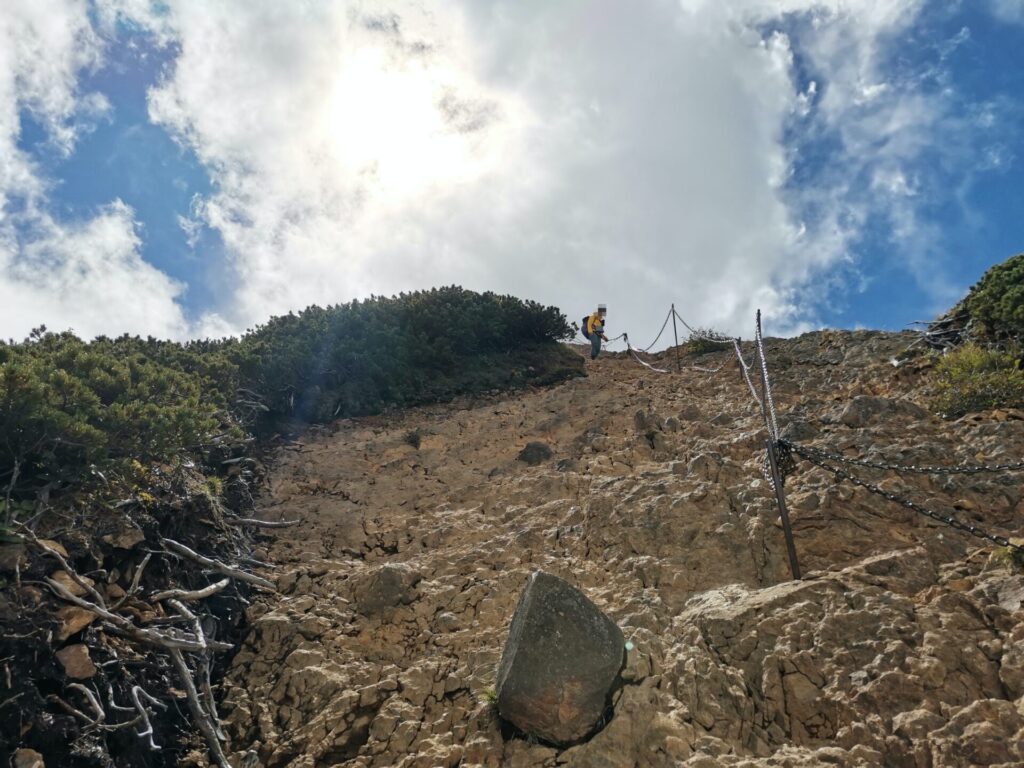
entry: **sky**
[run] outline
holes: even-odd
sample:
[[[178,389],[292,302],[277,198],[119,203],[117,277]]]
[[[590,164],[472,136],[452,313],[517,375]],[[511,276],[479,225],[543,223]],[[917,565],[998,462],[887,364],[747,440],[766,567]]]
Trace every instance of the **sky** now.
[[[947,310],[987,268],[1024,249],[1024,0],[374,0],[5,0],[0,6],[0,338],[22,338],[39,325],[90,337],[129,333],[177,339],[228,336],[303,307],[453,284],[556,304],[573,320],[605,302],[610,333],[626,331],[639,347],[654,338],[671,303],[691,325],[750,338],[757,308],[771,336],[824,327],[897,329]]]

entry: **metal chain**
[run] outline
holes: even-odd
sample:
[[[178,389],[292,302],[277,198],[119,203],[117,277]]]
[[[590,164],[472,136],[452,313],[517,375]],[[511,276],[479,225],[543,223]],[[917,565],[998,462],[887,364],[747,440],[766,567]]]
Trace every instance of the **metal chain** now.
[[[790,445],[781,440],[776,442],[776,454],[777,468],[783,487],[788,475],[795,471],[796,463]],[[775,490],[774,478],[771,469],[771,465],[767,450],[765,450],[761,465],[762,474],[772,491]]]
[[[940,475],[978,474],[1008,471],[1024,470],[1024,461],[998,465],[963,465],[945,466],[889,464],[845,457],[841,454],[809,446],[793,444],[781,439],[779,443],[787,445],[791,450],[809,460],[813,456],[817,458],[854,466],[906,473]]]
[[[719,343],[729,343],[732,338],[712,332],[710,333],[696,330],[687,323],[673,308],[671,311],[680,322],[690,333],[691,337],[707,341]]]
[[[960,521],[953,517],[929,510],[909,500],[885,491],[879,487],[850,474],[841,468],[830,465],[823,461],[801,453],[800,455],[812,464],[834,474],[837,480],[847,481],[872,493],[924,516],[960,531],[1011,549],[1024,553],[1024,547],[1011,542],[1005,537],[991,534],[973,525]]]
[[[671,308],[668,314],[667,314],[664,322],[662,327],[654,341],[649,345],[641,350],[642,351],[647,352],[656,345],[661,336],[664,332],[666,328],[668,323],[672,316],[672,311]]]
[[[758,396],[749,374],[751,366],[748,365],[743,357],[738,339],[733,339],[734,348],[739,362],[742,374],[755,401],[758,404],[759,408],[763,407],[759,396]]]
[[[768,414],[770,418],[769,430],[771,438],[777,441],[779,436],[778,423],[770,383],[764,351],[760,314],[758,309],[755,336],[761,370],[765,387],[765,398],[768,408]]]

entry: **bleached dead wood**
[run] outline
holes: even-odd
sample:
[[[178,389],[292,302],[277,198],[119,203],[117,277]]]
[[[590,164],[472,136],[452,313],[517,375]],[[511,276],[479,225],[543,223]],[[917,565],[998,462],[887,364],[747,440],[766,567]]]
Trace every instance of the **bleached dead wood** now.
[[[162,539],[164,546],[174,553],[191,559],[209,568],[236,579],[270,590],[275,592],[275,585],[268,580],[200,554],[185,545],[171,539]]]

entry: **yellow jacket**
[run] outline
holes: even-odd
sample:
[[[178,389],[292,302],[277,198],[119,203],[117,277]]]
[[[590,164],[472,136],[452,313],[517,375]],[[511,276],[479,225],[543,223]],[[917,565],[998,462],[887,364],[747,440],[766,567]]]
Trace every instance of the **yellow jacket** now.
[[[594,311],[587,319],[586,328],[588,336],[593,334],[604,335],[604,329],[603,320],[598,312]]]

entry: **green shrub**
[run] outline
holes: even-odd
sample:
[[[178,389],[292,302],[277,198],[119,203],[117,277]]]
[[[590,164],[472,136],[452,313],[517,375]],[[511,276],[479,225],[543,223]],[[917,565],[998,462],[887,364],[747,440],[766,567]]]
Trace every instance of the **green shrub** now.
[[[448,400],[458,395],[552,383],[580,373],[582,359],[557,342],[572,333],[558,309],[491,293],[480,294],[452,287],[304,311],[273,319],[238,339],[179,343],[127,336],[84,342],[70,333],[52,334],[40,328],[22,343],[0,343],[0,520],[16,507],[41,492],[51,493],[106,480],[112,470],[127,479],[139,466],[197,457],[200,448],[219,435],[238,437],[258,412],[270,427],[282,421],[323,422],[335,417],[372,414],[389,408]],[[12,504],[5,504],[9,486]]]
[[[983,348],[973,344],[967,344],[944,356],[936,366],[935,375],[936,395],[932,404],[934,408],[948,418],[957,418],[971,412],[1003,407],[1024,407],[1024,373],[1021,369],[1018,356],[1009,352]]]
[[[169,461],[182,451],[194,447],[223,426],[217,414],[225,399],[205,388],[208,379],[176,361],[147,353],[147,342],[129,337],[113,341],[104,338],[89,344],[69,333],[49,334],[40,329],[22,344],[0,344],[0,480],[2,489],[13,483],[14,496],[48,487],[51,491],[79,481],[91,474],[103,473],[134,459],[143,463]]]
[[[972,323],[972,331],[975,337],[982,340],[1024,339],[1024,254],[1019,254],[989,269],[971,290],[960,305],[967,313]]]
[[[386,298],[378,297],[325,308],[311,307],[299,313],[274,318],[225,351],[238,365],[244,386],[262,394],[268,407],[267,420],[295,419],[301,422],[324,422],[332,418],[380,413],[385,409],[447,400],[457,395],[556,381],[579,372],[579,358],[555,342],[572,335],[565,318],[556,308],[491,293],[478,294],[454,286]]]
[[[684,345],[684,352],[693,355],[701,355],[722,350],[731,348],[731,342],[721,334],[713,330],[698,328],[690,337]]]

